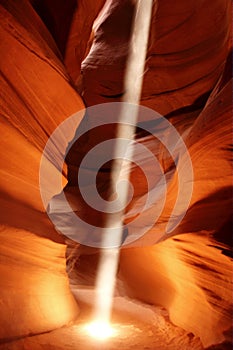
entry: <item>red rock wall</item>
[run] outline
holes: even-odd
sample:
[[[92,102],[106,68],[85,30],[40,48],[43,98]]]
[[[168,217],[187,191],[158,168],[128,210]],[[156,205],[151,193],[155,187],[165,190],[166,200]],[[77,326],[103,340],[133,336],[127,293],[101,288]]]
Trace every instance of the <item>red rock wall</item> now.
[[[164,115],[175,110],[192,105],[202,96],[212,89],[223,69],[229,46],[230,25],[231,19],[229,0],[217,0],[213,2],[206,1],[190,1],[180,0],[175,2],[168,0],[158,1],[157,11],[155,5],[151,26],[150,40],[148,50],[141,104],[150,107]],[[123,77],[127,54],[129,36],[132,18],[133,2],[129,0],[119,1],[111,0],[105,14],[99,19],[96,27],[94,43],[89,54],[82,64],[83,78],[83,99],[88,106],[102,102],[119,101],[123,92]]]
[[[66,246],[53,227],[44,211],[39,192],[39,171],[41,154],[49,135],[64,119],[84,107],[81,99],[71,86],[69,79],[64,67],[59,58],[58,50],[51,36],[41,21],[27,1],[1,1],[0,14],[0,32],[1,106],[1,168],[0,172],[1,186],[1,230],[0,273],[1,277],[0,298],[1,302],[0,333],[1,342],[15,338],[47,331],[64,325],[75,319],[78,313],[78,307],[70,292],[66,271],[65,250]],[[51,174],[51,187],[53,187],[53,175],[57,169],[48,161],[48,170]]]
[[[158,229],[163,230],[166,219],[171,211],[170,204],[174,204],[178,186],[176,176],[168,191],[165,209],[155,226],[140,240],[134,243],[138,248],[127,248],[121,252],[121,275],[126,284],[129,294],[149,303],[159,304],[167,308],[172,322],[200,337],[205,347],[227,340],[231,342],[232,289],[232,253],[231,226],[230,222],[232,207],[232,166],[230,161],[232,152],[231,147],[232,141],[231,116],[232,100],[231,96],[232,80],[227,82],[226,77],[220,80],[202,112],[198,117],[187,137],[186,142],[191,156],[194,173],[194,183],[193,194],[190,206],[183,220],[173,233],[175,236],[153,246],[149,246],[158,234]],[[221,86],[224,80],[226,85]]]
[[[157,225],[142,238],[132,245],[149,247],[123,249],[121,256],[121,273],[130,294],[144,301],[155,304],[159,303],[167,308],[173,322],[200,337],[205,346],[221,342],[228,338],[231,325],[232,302],[231,298],[232,282],[231,270],[232,262],[229,249],[231,230],[220,228],[229,221],[232,205],[232,195],[231,184],[232,168],[230,163],[232,142],[231,133],[231,93],[230,70],[218,81],[224,71],[230,45],[230,26],[231,20],[230,5],[229,1],[177,1],[158,1],[158,10],[154,9],[145,72],[141,103],[167,116],[184,136],[193,163],[194,177],[194,190],[189,209],[182,223],[173,234],[183,234],[180,238],[167,240],[152,247],[160,230],[162,235],[175,203],[178,186],[176,173],[168,189],[166,205]],[[83,77],[83,97],[87,106],[105,102],[120,101],[123,94],[123,80],[127,54],[133,7],[133,1],[109,1],[104,13],[97,21],[94,41],[91,50],[82,64]],[[143,192],[139,171],[131,174],[131,182],[135,185],[138,198]],[[150,213],[153,217],[153,208]]]
[[[81,63],[85,56],[92,30],[93,21],[94,21],[100,11],[106,0],[89,0],[88,2],[84,0],[74,0],[68,1],[60,0],[55,2],[52,0],[31,0],[31,2],[37,12],[45,23],[57,44],[63,57],[68,72],[74,81],[75,81],[79,78]]]
[[[79,79],[80,63],[85,56],[93,22],[105,1],[71,2],[68,8],[60,0],[55,7],[52,1],[31,1],[41,17],[37,15],[28,1],[1,0],[0,50],[2,120],[1,125],[2,144],[0,177],[1,181],[1,286],[0,297],[4,302],[0,324],[0,337],[4,340],[49,330],[66,324],[77,316],[78,310],[70,293],[65,268],[65,244],[52,226],[44,212],[39,193],[38,175],[41,153],[48,137],[60,122],[84,106],[74,88],[70,78],[77,79],[87,105],[120,100],[123,92],[122,88],[134,2],[129,0],[110,0],[96,23],[94,43],[88,55],[82,64],[83,78]],[[195,176],[193,198],[185,219],[175,232],[177,236],[154,245],[153,229],[138,243],[138,247],[121,250],[120,273],[125,282],[128,294],[153,304],[160,304],[167,308],[173,322],[200,337],[205,346],[221,342],[229,337],[231,310],[232,273],[229,246],[229,218],[231,206],[231,167],[229,162],[231,155],[231,130],[230,126],[231,84],[228,78],[230,70],[219,81],[229,49],[230,21],[230,2],[226,0],[175,1],[158,1],[158,8],[153,14],[142,99],[141,103],[167,115],[182,133],[186,132],[185,140],[192,158]],[[173,204],[177,188],[176,173],[168,191],[168,198],[161,222],[166,218]],[[55,166],[48,163],[52,186]],[[139,183],[136,171],[132,177],[133,183]],[[67,71],[61,60],[62,56],[67,67]],[[206,100],[212,90],[211,94],[205,107]],[[139,187],[138,194],[144,193]]]

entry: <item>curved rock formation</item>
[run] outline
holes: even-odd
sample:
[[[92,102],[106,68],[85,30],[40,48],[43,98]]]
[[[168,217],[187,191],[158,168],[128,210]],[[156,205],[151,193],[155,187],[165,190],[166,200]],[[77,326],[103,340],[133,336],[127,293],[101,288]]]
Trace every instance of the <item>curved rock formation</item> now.
[[[81,63],[85,56],[88,46],[89,38],[91,41],[92,24],[99,13],[106,0],[92,0],[87,2],[84,0],[72,0],[68,2],[61,0],[55,2],[50,0],[30,0],[33,6],[48,28],[54,39],[63,57],[68,72],[74,81],[78,79],[80,72]]]
[[[41,154],[48,137],[62,121],[73,113],[83,108],[83,103],[70,84],[69,78],[59,58],[58,50],[51,36],[40,19],[30,6],[27,1],[1,1],[0,45],[1,49],[0,69],[1,68],[1,167],[0,175],[1,181],[1,251],[0,256],[1,289],[0,294],[1,306],[0,329],[0,342],[32,334],[44,332],[64,325],[77,317],[78,307],[70,292],[68,280],[66,273],[65,246],[63,239],[55,231],[46,214],[40,197],[39,186],[39,173]],[[53,175],[57,170],[52,163],[48,164],[48,170],[51,174],[51,189],[53,186]]]
[[[55,2],[48,0],[2,0],[0,8],[0,37],[1,101],[2,113],[1,124],[2,144],[0,177],[1,181],[1,264],[0,269],[1,277],[0,300],[2,305],[0,320],[0,343],[51,330],[68,324],[76,318],[79,310],[70,291],[65,263],[65,243],[63,237],[57,233],[47,216],[40,197],[39,186],[40,159],[47,139],[58,125],[75,112],[98,103],[120,101],[123,94],[123,83],[135,2],[131,0],[85,1],[80,0]],[[170,174],[165,207],[155,225],[139,240],[121,250],[119,277],[124,283],[124,294],[154,305],[161,305],[166,308],[173,323],[200,338],[204,347],[231,341],[232,292],[231,215],[232,202],[231,163],[232,148],[231,127],[231,95],[230,12],[230,4],[228,0],[159,1],[154,5],[141,104],[152,108],[165,116],[179,131],[190,153],[194,173],[193,192],[190,204],[184,219],[168,236],[164,234],[166,224],[174,206],[179,184],[174,162],[150,135],[143,138],[138,128],[137,140],[147,145],[157,157],[164,172]],[[92,147],[115,133],[115,128],[94,131],[72,147],[67,157],[68,175],[64,169],[62,181],[68,192],[78,193],[76,177],[81,157]],[[96,257],[89,258],[88,254],[96,254],[94,249],[72,244],[70,261],[75,263],[79,256],[83,255],[83,264],[74,264],[78,270],[77,276],[89,285],[93,279]],[[131,180],[135,187],[134,201],[126,214],[126,222],[131,220],[135,201],[148,192],[139,168],[134,168],[131,174]],[[57,172],[57,159],[50,157],[47,164],[51,191],[56,187],[52,180]],[[98,184],[106,189],[110,168],[108,164],[104,170]],[[177,159],[181,171],[186,172],[185,157]],[[155,203],[147,216],[154,217],[157,208]],[[83,201],[82,208],[86,216],[91,216]],[[84,103],[76,91],[74,81],[82,95]],[[61,146],[66,145],[66,138],[61,136]],[[74,136],[71,131],[67,137],[70,141]],[[94,30],[92,34],[92,26],[95,19]],[[83,71],[80,77],[80,63]],[[98,222],[98,215],[92,219]]]
[[[174,4],[171,0],[155,2],[154,13],[152,18],[150,38],[146,63],[142,96],[142,104],[151,108],[164,115],[181,108],[195,105],[198,100],[211,90],[221,74],[229,48],[230,23],[231,19],[229,0],[211,2],[207,1],[179,1]],[[120,100],[123,93],[123,79],[128,49],[129,37],[132,19],[133,1],[128,0],[120,1],[111,0],[103,15],[97,20],[94,41],[90,52],[82,64],[83,78],[83,99],[88,106],[99,103]],[[121,23],[119,33],[119,23]]]
[[[229,52],[230,26],[230,6],[228,1],[216,1],[211,4],[207,1],[170,3],[170,1],[159,2],[152,19],[150,40],[141,103],[167,116],[180,132],[186,142],[192,161],[194,173],[194,189],[189,209],[181,224],[171,235],[184,234],[179,238],[169,239],[153,247],[149,246],[157,241],[161,235],[164,240],[164,230],[175,202],[178,187],[176,173],[168,189],[167,200],[164,211],[154,228],[131,246],[148,246],[144,248],[133,248],[123,249],[121,255],[121,275],[125,282],[131,295],[149,303],[161,304],[168,309],[172,322],[199,336],[205,346],[231,339],[230,335],[232,306],[232,280],[231,275],[232,265],[230,248],[231,244],[229,226],[225,225],[231,216],[232,198],[231,178],[232,170],[230,162],[232,148],[231,131],[231,73],[229,69],[231,53],[226,66],[226,60]],[[127,56],[133,5],[132,1],[109,1],[102,16],[97,21],[94,41],[90,52],[82,64],[83,80],[83,97],[86,105],[119,101],[124,93],[123,88],[123,79]],[[139,198],[143,193],[140,172],[135,169],[130,176]],[[153,138],[146,143],[154,152]],[[155,205],[150,211],[151,218],[157,210]],[[185,173],[185,166],[180,159],[181,167]],[[117,23],[122,23],[120,33]],[[157,157],[164,159],[158,152]],[[168,169],[170,164],[163,164]]]
[[[221,342],[227,339],[231,342],[232,294],[232,262],[230,221],[232,204],[232,173],[230,161],[232,151],[229,147],[231,143],[231,94],[232,84],[230,80],[218,93],[212,94],[209,102],[194,124],[187,138],[187,143],[192,160],[194,172],[194,185],[193,196],[190,207],[181,224],[173,233],[176,238],[170,238],[152,247],[136,248],[131,248],[121,251],[121,273],[126,283],[130,294],[149,303],[159,303],[167,308],[172,321],[183,328],[199,336],[205,346]],[[138,246],[151,244],[157,232],[153,233],[153,229],[143,237],[142,242],[138,241]],[[168,198],[172,199],[174,187],[168,191]],[[166,211],[158,221],[157,225],[166,218]]]

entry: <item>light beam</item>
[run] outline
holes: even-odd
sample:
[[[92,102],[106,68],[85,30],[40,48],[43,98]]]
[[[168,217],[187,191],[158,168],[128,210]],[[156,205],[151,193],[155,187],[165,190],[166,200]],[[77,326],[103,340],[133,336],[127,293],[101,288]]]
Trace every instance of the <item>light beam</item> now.
[[[90,336],[96,338],[100,340],[105,340],[116,335],[116,332],[114,328],[108,323],[107,323],[100,321],[97,320],[85,326],[85,330],[87,331]]]
[[[130,119],[134,126],[123,123],[127,120],[129,114],[128,105],[123,103],[119,118],[116,143],[114,153],[114,159],[123,158],[126,152],[125,147],[125,141],[123,147],[121,139],[127,139],[130,144],[134,137],[138,114],[138,105],[141,93],[146,56],[147,50],[152,10],[153,0],[136,0],[136,8],[130,47],[129,56],[127,62],[124,89],[126,92],[123,98],[123,102],[135,104],[134,114],[130,108]],[[123,225],[122,218],[124,213],[124,209],[118,212],[113,216],[107,216],[105,229],[103,229],[102,246],[107,248],[109,237],[108,228],[114,227],[114,246],[112,241],[110,245],[116,248],[108,248],[102,249],[96,284],[96,295],[94,315],[94,322],[89,325],[89,333],[96,337],[105,338],[111,335],[110,319],[119,257],[119,251],[121,246]],[[120,181],[120,190],[118,195],[122,204],[122,208],[126,208],[129,184],[130,166],[124,174],[124,181]],[[119,170],[119,161],[113,161],[113,165],[111,175],[110,193],[115,193],[116,185],[120,177]],[[127,159],[131,158],[128,152],[132,152],[132,147],[127,148]]]

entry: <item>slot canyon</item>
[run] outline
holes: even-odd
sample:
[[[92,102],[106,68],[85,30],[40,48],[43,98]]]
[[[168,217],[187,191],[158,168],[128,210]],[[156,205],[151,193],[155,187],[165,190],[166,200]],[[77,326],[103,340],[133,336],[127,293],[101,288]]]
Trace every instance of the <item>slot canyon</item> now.
[[[231,0],[154,0],[149,25],[148,40],[139,106],[139,117],[134,130],[134,139],[131,143],[135,160],[126,165],[133,193],[122,214],[125,231],[120,245],[112,303],[111,322],[115,330],[114,335],[106,339],[92,338],[84,326],[91,321],[95,304],[95,288],[103,250],[113,250],[89,243],[96,240],[96,233],[72,223],[68,212],[63,208],[59,193],[64,187],[64,195],[75,218],[79,217],[91,227],[103,228],[107,214],[84,200],[78,175],[86,156],[99,145],[117,138],[118,123],[111,115],[118,114],[127,93],[124,82],[127,71],[136,13],[137,0],[0,0],[0,58],[1,154],[0,295],[0,350],[87,350],[92,349],[121,350],[231,350],[233,345],[232,332],[233,273],[232,258],[232,18]],[[103,146],[102,151],[110,156],[98,166],[97,160],[106,159],[97,153],[92,164],[97,167],[96,183],[92,183],[91,167],[83,170],[83,191],[92,195],[94,186],[104,203],[112,203],[110,187],[114,172],[112,147]],[[103,112],[109,119],[105,124],[98,121]],[[143,205],[149,195],[153,197],[145,211]],[[49,138],[53,147],[45,154]],[[68,128],[59,128],[69,121]],[[103,284],[108,286],[110,281],[106,278]],[[73,230],[78,238],[72,239]]]

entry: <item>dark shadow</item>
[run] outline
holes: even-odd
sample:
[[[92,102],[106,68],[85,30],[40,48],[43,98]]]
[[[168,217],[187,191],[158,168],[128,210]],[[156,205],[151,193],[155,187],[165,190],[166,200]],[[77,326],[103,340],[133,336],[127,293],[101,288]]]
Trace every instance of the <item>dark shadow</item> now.
[[[66,1],[60,0],[55,1],[53,0],[47,1],[49,0],[31,0],[31,3],[34,9],[40,17],[46,26],[53,37],[63,57],[64,57],[66,46],[67,40],[69,33],[73,15],[75,11],[77,4],[77,0],[70,0]]]

